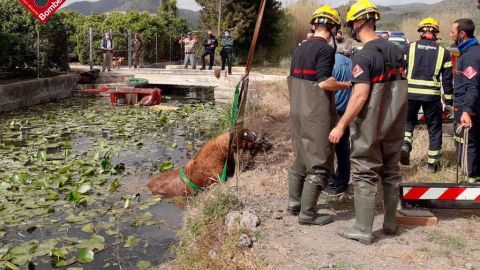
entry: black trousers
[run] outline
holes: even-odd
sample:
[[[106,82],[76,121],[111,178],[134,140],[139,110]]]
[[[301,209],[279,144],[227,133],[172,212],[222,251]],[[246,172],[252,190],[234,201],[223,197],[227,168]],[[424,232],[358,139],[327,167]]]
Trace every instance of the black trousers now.
[[[208,54],[210,58],[209,66],[209,69],[213,69],[212,68],[214,61],[215,50],[204,50],[204,51],[201,56],[202,62],[202,69],[205,69],[205,58]]]
[[[440,160],[442,147],[442,105],[440,100],[432,101],[424,101],[412,100],[408,99],[408,104],[407,121],[405,129],[405,141],[410,143],[413,138],[413,132],[415,127],[418,123],[418,113],[421,107],[424,113],[429,135],[429,148],[428,163],[433,164],[438,164]]]
[[[222,62],[222,66],[221,69],[224,70],[226,65],[228,66],[228,74],[231,74],[232,72],[232,62],[233,58],[232,51],[230,50],[222,49],[220,53]]]
[[[468,147],[467,160],[468,178],[476,178],[480,177],[480,120],[478,115],[472,117],[472,127],[469,133]],[[463,133],[461,134],[455,134],[455,144],[457,151],[457,157],[460,164],[461,160],[463,145]],[[456,130],[461,118],[462,112],[455,112],[454,117],[454,130]],[[464,166],[464,164],[461,165]]]

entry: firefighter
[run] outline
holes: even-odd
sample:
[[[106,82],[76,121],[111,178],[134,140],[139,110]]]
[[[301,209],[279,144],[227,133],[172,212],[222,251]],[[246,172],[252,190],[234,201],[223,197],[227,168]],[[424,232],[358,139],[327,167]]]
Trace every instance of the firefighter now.
[[[426,18],[420,22],[418,29],[421,39],[410,44],[407,55],[408,105],[407,120],[405,128],[405,133],[404,142],[401,149],[401,164],[406,165],[410,165],[410,153],[412,149],[413,135],[414,129],[418,122],[418,113],[421,107],[425,116],[429,135],[429,146],[427,168],[429,173],[433,173],[437,172],[440,166],[440,160],[442,153],[442,115],[441,88],[443,87],[443,95],[447,108],[451,108],[453,95],[452,75],[452,65],[450,53],[443,47],[437,44],[437,35],[439,32],[439,25],[438,21],[432,18]]]
[[[334,91],[349,88],[351,82],[338,82],[332,76],[335,59],[335,49],[328,45],[329,41],[334,37],[341,24],[341,18],[336,10],[328,6],[324,6],[317,9],[313,14],[310,22],[314,28],[314,36],[309,39],[296,48],[292,61],[291,72],[288,81],[290,100],[293,151],[295,156],[295,160],[288,174],[289,198],[288,211],[294,215],[298,215],[298,220],[300,224],[324,225],[332,221],[332,216],[317,214],[315,209],[319,194],[328,182],[333,166],[333,146],[328,140],[328,133],[335,123],[335,112]]]
[[[390,235],[395,234],[397,229],[395,220],[401,177],[399,170],[400,149],[403,142],[403,136],[404,124],[406,120],[408,88],[404,70],[404,55],[401,49],[391,42],[377,37],[375,33],[376,21],[380,19],[380,11],[375,5],[366,0],[360,0],[351,6],[347,14],[347,24],[352,30],[352,37],[363,44],[363,49],[357,53],[353,55],[352,81],[354,88],[345,113],[336,126],[331,132],[329,138],[331,142],[337,144],[340,140],[347,127],[351,127],[351,144],[352,178],[355,184],[354,194],[355,220],[353,227],[344,230],[339,233],[342,237],[359,241],[364,244],[370,244],[373,240],[372,228],[375,214],[375,198],[377,191],[377,186],[380,182],[383,187],[383,200],[385,212],[383,226],[383,233]]]
[[[469,134],[467,160],[467,164],[462,164],[462,166],[467,166],[468,176],[468,182],[478,184],[480,176],[480,80],[480,46],[477,39],[474,35],[475,29],[475,25],[471,19],[461,19],[456,21],[452,26],[450,35],[457,45],[460,52],[455,74],[454,123],[455,131],[457,127],[466,128],[470,128]],[[457,133],[455,137],[457,152],[461,155],[462,144],[464,143],[462,136]]]

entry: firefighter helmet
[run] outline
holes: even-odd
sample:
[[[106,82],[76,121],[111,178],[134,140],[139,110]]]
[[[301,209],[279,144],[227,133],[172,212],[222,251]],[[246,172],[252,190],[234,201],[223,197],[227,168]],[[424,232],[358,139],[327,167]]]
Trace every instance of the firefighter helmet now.
[[[347,14],[347,24],[350,24],[354,22],[352,21],[363,19],[370,19],[379,20],[381,15],[379,10],[376,6],[376,5],[372,3],[367,0],[360,0],[353,4]]]
[[[418,28],[417,32],[423,32],[425,31],[434,32],[438,33],[440,30],[438,21],[436,19],[429,17],[420,22]]]
[[[312,24],[332,24],[337,26],[337,27],[341,26],[342,21],[340,16],[338,12],[334,9],[327,5],[325,5],[315,10],[315,11],[312,16],[310,22]]]

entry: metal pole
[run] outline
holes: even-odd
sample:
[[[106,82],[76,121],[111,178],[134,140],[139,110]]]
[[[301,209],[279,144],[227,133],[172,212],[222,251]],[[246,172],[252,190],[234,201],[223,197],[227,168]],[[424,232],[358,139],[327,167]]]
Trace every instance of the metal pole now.
[[[155,41],[155,46],[156,50],[155,54],[156,56],[155,63],[158,63],[158,34],[156,34],[155,37],[156,38]]]
[[[218,30],[217,34],[219,38],[221,35],[221,16],[222,4],[222,0],[219,0],[218,13]]]
[[[37,79],[40,78],[40,35],[38,27],[37,30]]]
[[[169,60],[171,63],[172,59],[172,38],[170,33],[169,35],[170,43],[170,47],[169,52],[170,56]]]
[[[89,49],[90,53],[89,55],[90,71],[94,70],[93,69],[93,30],[91,26],[89,29]]]
[[[131,68],[132,64],[132,32],[129,28],[128,33],[128,65],[129,69]]]

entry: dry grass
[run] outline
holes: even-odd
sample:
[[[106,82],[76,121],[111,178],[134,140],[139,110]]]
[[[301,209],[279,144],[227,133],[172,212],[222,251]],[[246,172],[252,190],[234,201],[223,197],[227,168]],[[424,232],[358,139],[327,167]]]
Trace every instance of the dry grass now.
[[[237,245],[239,235],[244,232],[239,231],[228,234],[223,220],[229,211],[240,207],[240,202],[236,195],[224,185],[216,185],[208,192],[206,192],[193,199],[192,207],[189,207],[185,215],[187,216],[186,224],[180,233],[180,243],[176,245],[173,250],[177,258],[163,269],[183,269],[187,270],[206,269],[261,269],[265,266],[262,262],[247,250]]]
[[[443,44],[447,46],[452,43],[452,42],[449,36],[450,32],[451,24],[456,20],[460,18],[472,18],[472,12],[468,10],[456,10],[452,11],[446,11],[441,13],[433,14],[428,14],[424,16],[431,16],[438,20],[440,25],[440,32],[439,36]],[[423,18],[410,17],[412,18],[406,18],[402,21],[400,25],[400,29],[406,34],[409,40],[413,41],[420,39],[417,31],[418,25]]]

